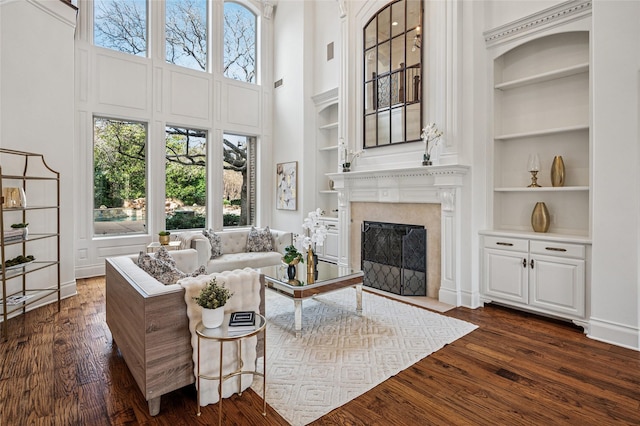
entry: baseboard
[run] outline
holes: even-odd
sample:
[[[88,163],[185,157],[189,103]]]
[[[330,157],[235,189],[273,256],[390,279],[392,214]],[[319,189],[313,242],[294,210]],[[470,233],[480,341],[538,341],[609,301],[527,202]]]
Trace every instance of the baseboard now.
[[[592,339],[638,351],[640,351],[640,330],[636,327],[632,327],[627,325],[596,319],[592,317],[589,322],[589,332],[587,336]]]
[[[75,278],[87,278],[99,276],[105,276],[105,263],[100,263],[102,264],[77,267],[75,269]]]

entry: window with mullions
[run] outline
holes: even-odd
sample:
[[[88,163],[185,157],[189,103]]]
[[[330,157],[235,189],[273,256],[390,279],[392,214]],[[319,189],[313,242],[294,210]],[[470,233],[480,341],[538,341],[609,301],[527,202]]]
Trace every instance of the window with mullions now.
[[[396,0],[378,11],[366,25],[363,30],[364,50],[363,56],[364,84],[363,144],[365,148],[415,141],[419,141],[422,125],[421,101],[422,83],[422,2],[418,0]]]
[[[147,0],[94,0],[94,44],[103,47],[139,56],[146,56],[147,50]]]
[[[96,117],[94,121],[94,207],[93,211],[94,235],[103,236],[146,233],[146,195],[147,181],[146,177],[147,127],[145,123]]]

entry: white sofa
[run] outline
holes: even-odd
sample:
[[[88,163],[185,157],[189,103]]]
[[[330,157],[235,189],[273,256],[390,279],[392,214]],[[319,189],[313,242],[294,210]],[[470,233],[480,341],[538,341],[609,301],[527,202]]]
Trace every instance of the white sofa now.
[[[160,396],[194,382],[191,337],[183,287],[178,284],[164,285],[137,266],[137,255],[106,258],[106,321],[111,331],[112,336],[130,371],[148,403],[151,416],[160,412]],[[264,280],[256,271],[250,271],[252,278],[239,288],[229,288],[235,293],[258,293],[259,297],[249,298],[260,302],[256,307],[253,303],[242,304],[242,298],[231,297],[237,299],[231,307],[235,310],[251,310],[264,313]],[[170,251],[176,262],[177,268],[185,272],[192,272],[201,264],[196,249]],[[214,275],[219,277],[244,271],[227,271]],[[260,354],[262,344],[259,340],[258,349]]]
[[[247,238],[250,232],[250,228],[242,228],[214,232],[221,238],[222,256],[210,260],[211,248],[209,240],[203,235],[202,231],[187,231],[177,234],[176,238],[182,242],[182,247],[197,249],[199,265],[205,265],[207,273],[219,272],[227,270],[240,269],[247,267],[256,268],[280,264],[285,251],[285,247],[291,244],[293,236],[291,232],[271,230],[273,251],[265,252],[246,252]]]

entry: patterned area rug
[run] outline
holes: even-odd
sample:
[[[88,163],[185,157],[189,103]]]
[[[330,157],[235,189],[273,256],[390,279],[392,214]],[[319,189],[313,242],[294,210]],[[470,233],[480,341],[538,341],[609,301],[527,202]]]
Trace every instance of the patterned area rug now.
[[[307,424],[353,399],[434,352],[477,328],[475,325],[363,291],[363,314],[359,317],[355,311],[355,289],[349,288],[303,301],[303,331],[301,337],[295,338],[293,301],[272,291],[266,291],[267,343],[267,403],[294,426]],[[252,386],[258,395],[262,395],[262,379],[257,377]]]

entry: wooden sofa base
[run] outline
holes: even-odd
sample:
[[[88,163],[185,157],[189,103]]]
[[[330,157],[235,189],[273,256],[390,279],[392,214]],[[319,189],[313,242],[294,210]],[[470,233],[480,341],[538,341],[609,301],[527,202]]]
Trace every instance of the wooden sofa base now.
[[[123,271],[106,259],[106,320],[115,341],[131,373],[148,403],[150,415],[155,416],[160,412],[160,400],[162,395],[194,383],[192,352],[186,307],[184,300],[184,290],[160,295],[148,296],[129,279]]]
[[[175,292],[150,296],[140,289],[122,269],[107,259],[106,264],[106,321],[113,338],[131,373],[148,403],[150,416],[156,416],[160,411],[161,396],[195,382],[193,367],[191,337],[183,289]],[[264,278],[261,274],[260,303],[260,313],[265,314],[265,293]],[[264,356],[264,339],[261,333],[258,339],[257,357]]]

